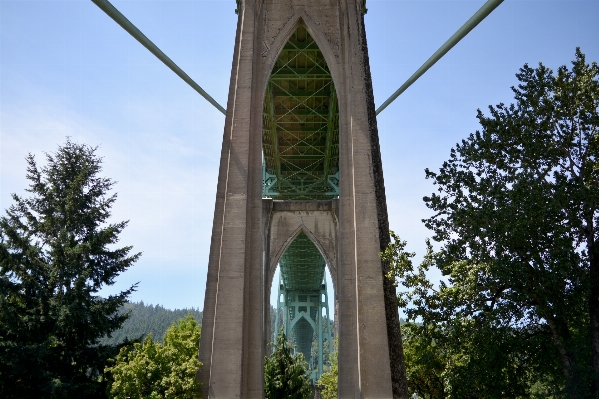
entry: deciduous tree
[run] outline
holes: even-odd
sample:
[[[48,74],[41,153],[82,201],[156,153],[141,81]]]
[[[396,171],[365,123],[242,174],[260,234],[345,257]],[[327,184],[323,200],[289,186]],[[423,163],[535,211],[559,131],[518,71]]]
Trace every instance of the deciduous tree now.
[[[202,364],[198,359],[199,342],[201,333],[201,327],[192,315],[188,314],[185,318],[172,325],[166,332],[164,338],[164,344],[160,344],[153,341],[151,334],[146,337],[144,341],[122,349],[116,358],[115,365],[106,369],[112,376],[112,382],[109,389],[109,397],[116,399],[164,399],[168,398],[187,399],[192,399],[200,396],[199,389],[201,384],[196,378],[196,374]]]
[[[322,388],[321,395],[322,399],[336,399],[338,396],[338,364],[337,339],[334,342],[334,351],[330,355],[330,369],[322,374],[318,381],[318,385]]]
[[[548,367],[558,363],[565,396],[572,398],[599,397],[599,180],[599,68],[596,63],[588,64],[578,48],[572,68],[560,67],[555,74],[541,63],[536,69],[525,65],[516,76],[521,83],[512,89],[515,95],[515,104],[489,107],[490,116],[477,112],[482,129],[452,148],[450,158],[438,172],[425,171],[439,191],[425,198],[426,205],[436,213],[424,222],[434,233],[434,239],[442,243],[441,251],[430,260],[449,278],[447,285],[441,285],[443,297],[433,293],[432,286],[425,286],[414,294],[436,314],[488,328],[486,341],[478,341],[477,345],[497,339],[499,347],[511,348],[517,342],[533,342],[544,337],[552,352]],[[507,345],[499,341],[515,332],[517,338]]]
[[[528,323],[513,323],[505,313],[496,312],[480,303],[480,295],[486,291],[480,277],[487,275],[485,266],[480,267],[467,262],[457,262],[442,269],[447,279],[436,286],[427,277],[428,272],[442,254],[433,252],[429,243],[424,261],[415,269],[411,260],[414,254],[405,251],[405,244],[391,231],[392,242],[382,256],[390,261],[391,272],[401,286],[397,301],[406,314],[408,322],[402,326],[409,392],[416,397],[431,399],[454,398],[542,398],[561,397],[561,382],[558,363],[553,349],[550,336],[536,325]]]

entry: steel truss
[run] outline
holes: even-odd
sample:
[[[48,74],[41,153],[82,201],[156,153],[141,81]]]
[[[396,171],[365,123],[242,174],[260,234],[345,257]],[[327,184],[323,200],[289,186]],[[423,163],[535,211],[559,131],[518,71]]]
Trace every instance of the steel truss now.
[[[273,332],[274,343],[281,325],[287,337],[294,346],[294,350],[303,354],[310,367],[310,378],[315,382],[322,374],[326,363],[324,357],[324,348],[328,349],[329,355],[333,349],[326,279],[324,278],[326,263],[318,249],[304,233],[300,233],[291,244],[279,262],[280,268],[280,277],[278,285],[278,304],[275,316],[275,328]]]
[[[293,200],[320,200],[333,198],[339,195],[338,167],[339,163],[338,141],[339,121],[337,97],[330,71],[320,50],[305,28],[300,26],[284,47],[273,69],[266,92],[263,110],[263,196],[271,198]]]

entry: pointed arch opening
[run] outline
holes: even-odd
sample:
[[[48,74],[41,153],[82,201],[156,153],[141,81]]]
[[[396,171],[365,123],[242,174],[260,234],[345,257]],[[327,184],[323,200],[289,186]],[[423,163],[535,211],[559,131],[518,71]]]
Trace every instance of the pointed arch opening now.
[[[310,378],[315,382],[330,365],[329,354],[333,351],[334,330],[329,307],[329,293],[327,280],[331,281],[326,262],[320,250],[302,229],[293,239],[284,251],[278,262],[278,277],[273,280],[272,292],[277,294],[275,303],[271,309],[271,325],[272,341],[282,328],[296,352],[301,352],[308,363]]]
[[[267,84],[263,107],[263,197],[281,200],[324,200],[339,197],[339,109],[337,95],[330,69],[321,50],[305,26],[299,23],[276,60]]]

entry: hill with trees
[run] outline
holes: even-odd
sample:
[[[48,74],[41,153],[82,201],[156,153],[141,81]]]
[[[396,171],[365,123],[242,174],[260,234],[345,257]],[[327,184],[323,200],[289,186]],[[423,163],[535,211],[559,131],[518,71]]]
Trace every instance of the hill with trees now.
[[[121,313],[130,312],[130,316],[123,324],[121,328],[113,332],[110,337],[106,337],[102,339],[102,343],[106,345],[115,345],[121,342],[126,338],[135,339],[147,336],[150,332],[154,341],[161,343],[164,335],[168,328],[174,323],[181,319],[185,318],[188,313],[192,314],[197,322],[201,325],[202,317],[202,311],[196,308],[189,308],[170,310],[158,305],[146,304],[143,301],[134,303],[126,303],[120,310]]]

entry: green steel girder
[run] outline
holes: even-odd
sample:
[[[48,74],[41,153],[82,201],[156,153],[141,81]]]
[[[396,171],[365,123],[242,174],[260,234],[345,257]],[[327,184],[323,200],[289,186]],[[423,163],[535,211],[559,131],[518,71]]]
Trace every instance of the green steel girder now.
[[[330,179],[330,172],[331,157],[336,156],[338,157],[338,134],[339,130],[338,123],[339,125],[338,116],[338,104],[335,91],[331,91],[329,113],[327,128],[327,132],[325,148],[324,169],[324,173],[327,178]],[[338,192],[338,184],[334,187],[336,187]],[[337,174],[337,184],[338,182],[338,172]]]
[[[338,196],[338,167],[339,163],[338,144],[338,109],[337,98],[332,78],[324,57],[313,39],[304,27],[300,26],[285,45],[274,66],[265,95],[263,126],[263,143],[264,169],[263,196],[286,200],[317,200],[328,199]]]
[[[299,98],[302,97],[321,97],[328,98],[331,96],[331,92],[328,90],[322,90],[317,93],[312,92],[314,91],[306,90],[289,91],[283,90],[274,90],[273,93],[274,96],[287,96],[287,95]]]
[[[324,346],[328,346],[330,354],[332,350],[332,334],[330,330],[327,286],[324,277],[326,263],[319,250],[302,231],[292,242],[280,260],[280,275],[278,291],[278,304],[275,319],[275,329],[273,333],[273,338],[279,332],[279,325],[283,325],[284,331],[297,352],[302,352],[309,365],[310,378],[315,382],[324,371]]]
[[[286,289],[291,290],[319,290],[324,277],[324,272],[325,262],[319,250],[306,235],[302,231],[289,246],[281,258],[279,263],[281,267],[281,276]]]

